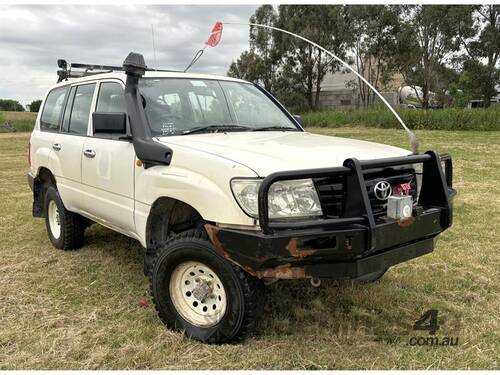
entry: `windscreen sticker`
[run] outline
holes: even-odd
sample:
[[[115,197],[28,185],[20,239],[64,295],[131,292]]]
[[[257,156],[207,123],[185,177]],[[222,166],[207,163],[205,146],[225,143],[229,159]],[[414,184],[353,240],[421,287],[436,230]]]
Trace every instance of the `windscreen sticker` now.
[[[175,124],[172,122],[163,122],[161,126],[161,129],[162,135],[166,135],[173,134],[175,131]]]
[[[197,87],[207,87],[206,83],[202,81],[196,80],[190,80],[191,85]]]

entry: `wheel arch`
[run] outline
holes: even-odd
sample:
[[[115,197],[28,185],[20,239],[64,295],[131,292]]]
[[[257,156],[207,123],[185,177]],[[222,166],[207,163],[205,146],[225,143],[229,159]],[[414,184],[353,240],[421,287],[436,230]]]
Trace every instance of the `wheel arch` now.
[[[152,205],[147,219],[146,228],[146,242],[149,246],[167,239],[171,234],[175,234],[191,228],[195,228],[197,224],[201,223],[203,219],[200,213],[194,207],[183,201],[173,198],[164,196],[156,199]]]
[[[152,269],[152,262],[157,250],[158,245],[164,242],[171,236],[186,230],[200,227],[204,224],[204,220],[200,213],[192,206],[178,199],[163,196],[156,199],[152,205],[146,223],[146,252],[144,262],[144,271],[145,275],[149,275]]]
[[[57,186],[56,178],[53,174],[48,168],[44,167],[39,167],[36,175],[33,181],[33,216],[38,217],[43,217],[45,213],[44,212],[44,192],[47,185]]]

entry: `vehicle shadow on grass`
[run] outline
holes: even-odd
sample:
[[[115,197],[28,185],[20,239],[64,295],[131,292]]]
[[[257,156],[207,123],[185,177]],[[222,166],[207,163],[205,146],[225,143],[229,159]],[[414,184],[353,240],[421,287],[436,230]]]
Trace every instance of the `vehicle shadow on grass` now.
[[[362,336],[373,341],[382,341],[388,343],[397,343],[401,337],[407,335],[411,328],[411,318],[405,310],[398,308],[397,304],[401,303],[400,299],[394,292],[389,275],[383,276],[389,280],[381,280],[371,284],[365,284],[349,280],[323,280],[321,286],[317,288],[312,287],[308,280],[281,281],[267,287],[265,314],[259,329],[260,334],[266,335],[270,334],[310,336],[315,338],[320,337],[351,337]],[[411,285],[405,285],[403,289],[409,289]]]
[[[397,342],[402,335],[407,335],[410,328],[411,318],[407,316],[406,311],[397,307],[402,301],[395,293],[390,271],[381,280],[371,284],[365,284],[347,280],[322,280],[321,287],[313,288],[308,280],[281,280],[266,287],[264,314],[258,327],[256,339],[274,336],[287,337],[293,335],[320,337],[355,337],[361,335],[374,341]],[[143,273],[143,263],[144,249],[137,241],[98,225],[94,225],[86,231],[84,248],[99,253],[107,258],[109,263],[128,268],[130,273],[126,278],[135,280],[134,284],[139,284],[146,279]],[[149,294],[149,290],[138,290],[137,299]],[[400,285],[407,292],[411,292],[411,284]]]
[[[145,251],[141,245],[137,240],[126,236],[97,224],[94,224],[85,231],[85,241],[82,250],[86,249],[101,253],[101,255],[114,259],[116,265],[126,265],[134,270],[132,272],[137,273],[137,277],[143,277],[143,259]]]

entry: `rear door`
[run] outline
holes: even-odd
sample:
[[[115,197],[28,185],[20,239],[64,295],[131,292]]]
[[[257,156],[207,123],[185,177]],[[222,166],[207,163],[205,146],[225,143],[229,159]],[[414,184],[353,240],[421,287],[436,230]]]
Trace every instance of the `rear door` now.
[[[96,83],[86,83],[72,86],[70,90],[64,113],[61,130],[54,138],[52,147],[54,151],[54,157],[50,159],[52,163],[51,168],[56,177],[57,181],[58,190],[67,209],[73,211],[80,211],[84,209],[82,191],[81,166],[83,147],[87,134],[89,125],[91,109],[94,98]]]
[[[36,168],[50,165],[50,158],[54,152],[53,147],[55,137],[59,131],[65,104],[69,90],[69,86],[64,86],[55,88],[49,92],[44,102],[42,110],[31,138],[32,160],[32,166]],[[31,171],[35,175],[39,172],[36,170]]]
[[[134,183],[135,151],[131,141],[123,138],[124,134],[94,134],[91,120],[90,136],[85,141],[83,149],[82,170],[82,180],[85,191],[85,204],[87,212],[104,224],[131,236],[135,233],[134,214]],[[123,83],[118,80],[107,80],[99,83],[97,98],[95,106],[95,112],[108,113],[126,112]]]

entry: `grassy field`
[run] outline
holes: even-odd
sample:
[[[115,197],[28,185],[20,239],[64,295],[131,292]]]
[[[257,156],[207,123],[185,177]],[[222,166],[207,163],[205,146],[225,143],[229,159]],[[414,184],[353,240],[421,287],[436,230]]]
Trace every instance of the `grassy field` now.
[[[500,131],[500,106],[476,109],[451,108],[431,110],[412,109],[396,108],[399,114],[407,125],[412,129],[441,130],[477,130]],[[373,106],[366,109],[328,111],[320,112],[310,112],[303,115],[304,120],[307,127],[340,127],[354,124],[382,128],[400,128],[398,121],[388,109],[384,107]]]
[[[455,108],[433,110],[397,109],[400,115],[408,126],[413,129],[440,130],[473,130],[500,131],[500,106],[484,109],[474,109],[474,110]],[[382,107],[372,107],[368,109],[330,111],[324,112],[311,112],[303,114],[306,126],[310,128],[318,127],[335,128],[353,125],[361,125],[380,128],[400,128],[399,124],[390,111]],[[24,112],[12,112],[0,111],[0,132],[7,132],[1,125],[7,121],[15,127],[18,132],[32,131],[38,113]]]
[[[9,122],[18,132],[27,132],[32,130],[36,120],[37,113],[29,112],[18,112],[0,111],[0,133],[8,131],[4,128],[2,126],[5,122]]]
[[[500,365],[500,224],[499,132],[465,132],[417,131],[424,151],[431,148],[451,152],[454,158],[456,197],[454,226],[442,235],[434,253],[392,268],[378,284],[364,285],[348,282],[324,282],[318,290],[301,281],[276,283],[267,288],[266,313],[256,337],[234,346],[207,346],[164,328],[151,305],[142,308],[137,302],[148,294],[148,283],[142,272],[143,250],[137,242],[96,225],[87,230],[85,247],[76,252],[63,252],[51,248],[43,220],[31,218],[31,194],[26,181],[27,162],[26,158],[27,134],[0,134],[1,166],[0,175],[0,369],[335,369],[498,369]],[[424,331],[412,331],[412,324],[428,309],[439,309],[437,338],[458,337],[458,346],[410,346],[410,337],[429,335]],[[364,139],[406,146],[404,131],[358,128],[309,129],[319,133]]]

